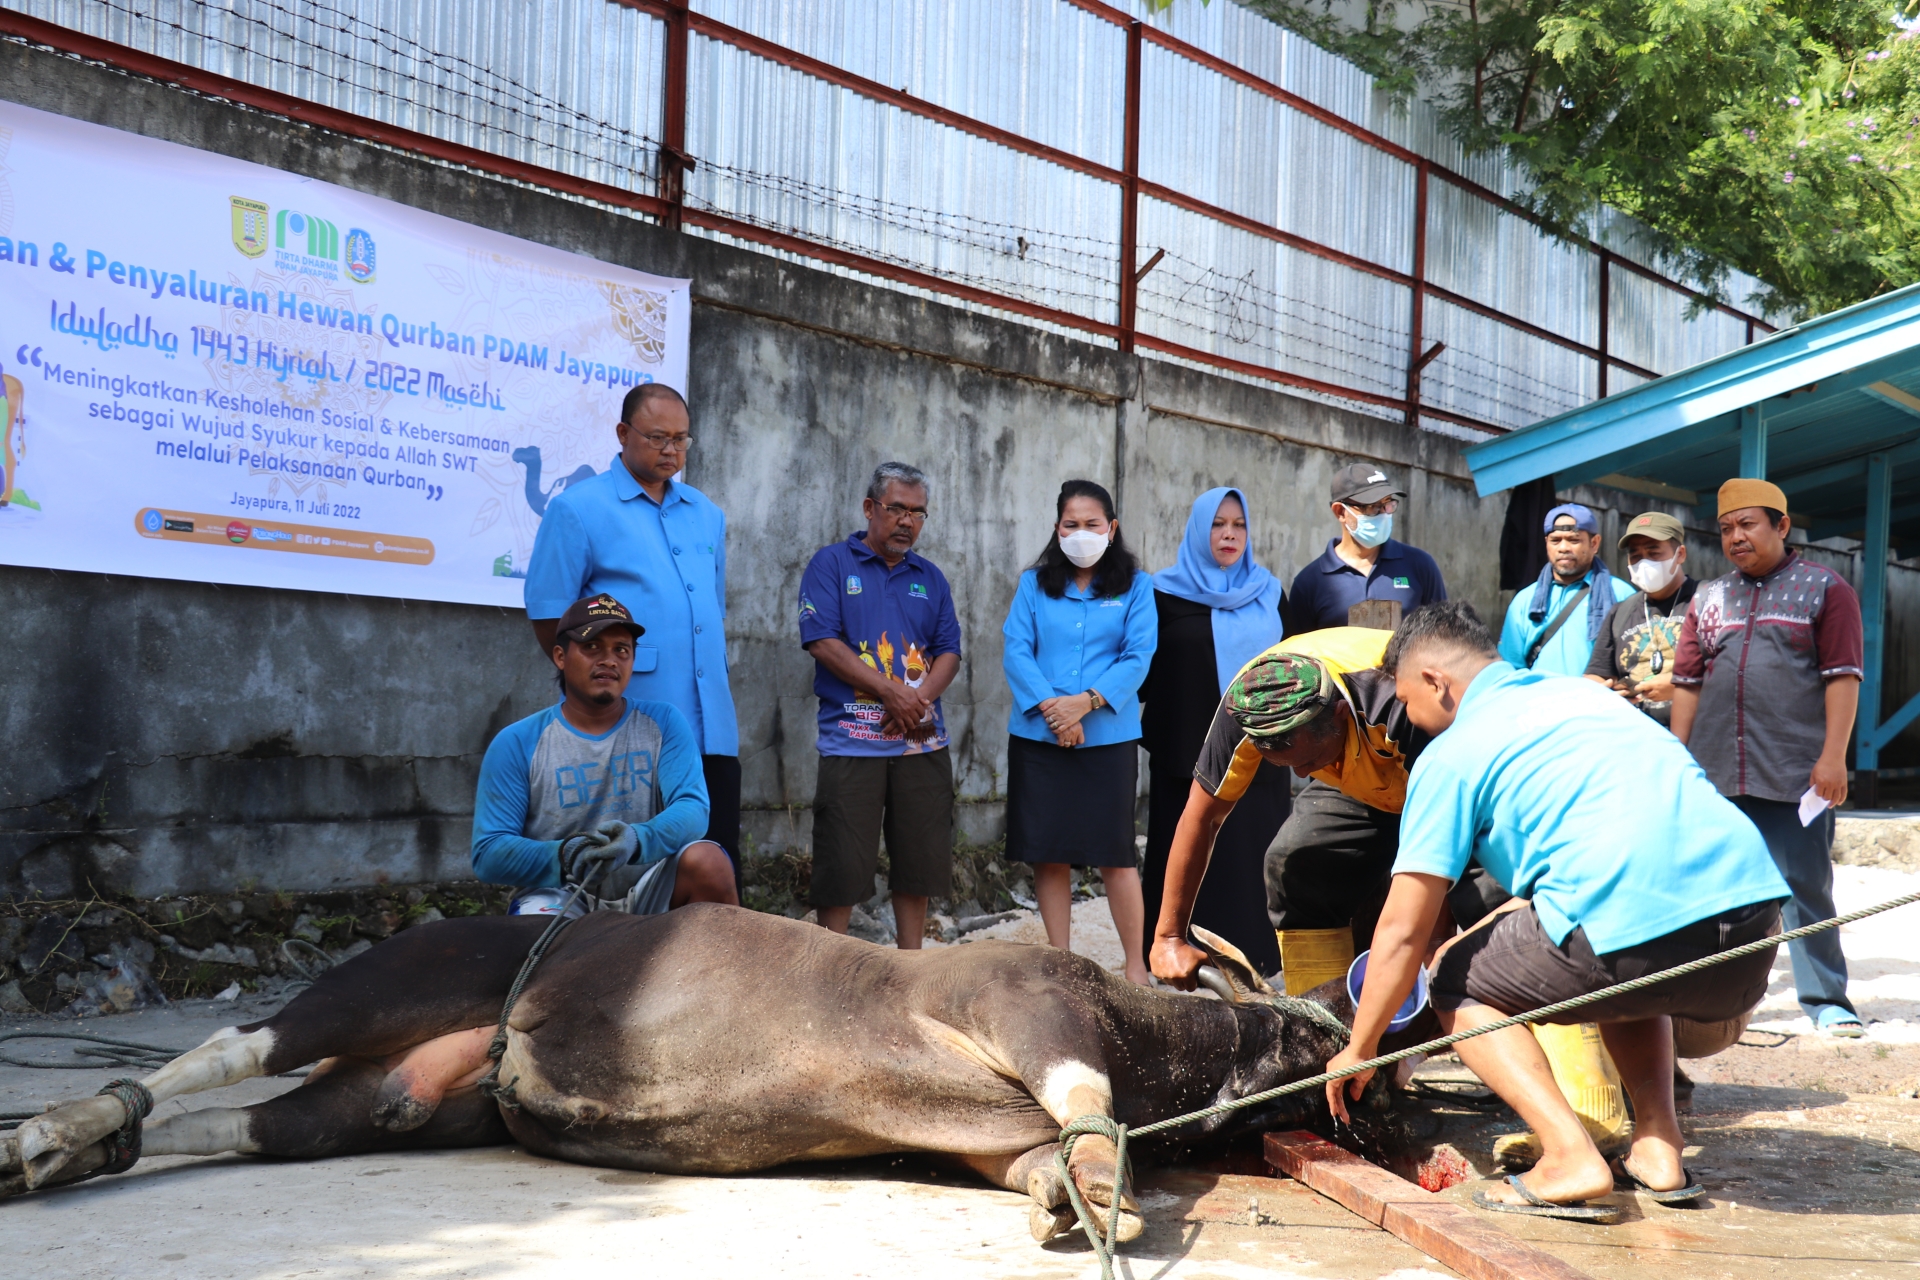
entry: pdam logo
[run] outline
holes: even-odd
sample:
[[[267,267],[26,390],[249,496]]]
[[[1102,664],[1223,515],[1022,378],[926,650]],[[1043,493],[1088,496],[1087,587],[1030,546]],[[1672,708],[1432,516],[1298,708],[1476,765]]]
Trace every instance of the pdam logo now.
[[[356,228],[349,231],[345,245],[345,268],[348,274],[357,284],[369,284],[374,281],[376,272],[376,247],[372,235],[363,229]]]
[[[335,223],[293,210],[284,209],[275,214],[273,247],[277,250],[289,251],[328,261],[338,261],[340,252],[339,232]]]

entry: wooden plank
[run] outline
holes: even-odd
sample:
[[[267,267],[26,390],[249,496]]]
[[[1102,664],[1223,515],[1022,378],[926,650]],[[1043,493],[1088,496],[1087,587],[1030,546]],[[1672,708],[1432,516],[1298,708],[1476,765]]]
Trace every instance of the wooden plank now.
[[[1554,1256],[1506,1234],[1470,1209],[1451,1203],[1308,1132],[1296,1131],[1265,1135],[1265,1153],[1270,1164],[1472,1280],[1588,1280],[1586,1275]]]

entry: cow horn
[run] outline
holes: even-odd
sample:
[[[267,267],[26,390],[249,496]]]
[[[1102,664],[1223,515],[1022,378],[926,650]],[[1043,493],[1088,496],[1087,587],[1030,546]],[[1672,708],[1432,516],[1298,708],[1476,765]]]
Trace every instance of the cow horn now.
[[[1225,939],[1198,925],[1192,925],[1189,931],[1195,944],[1208,953],[1213,962],[1238,994],[1234,1000],[1247,995],[1270,996],[1276,994],[1241,951]]]
[[[1195,973],[1195,979],[1198,984],[1217,995],[1223,1002],[1239,1004],[1243,995],[1220,970],[1211,965],[1202,965]]]

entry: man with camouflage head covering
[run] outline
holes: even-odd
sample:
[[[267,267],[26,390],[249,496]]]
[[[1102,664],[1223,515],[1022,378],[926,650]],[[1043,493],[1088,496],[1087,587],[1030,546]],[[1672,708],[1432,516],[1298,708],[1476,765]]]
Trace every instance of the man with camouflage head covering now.
[[[1191,912],[1218,832],[1263,760],[1327,784],[1302,793],[1267,856],[1268,913],[1278,933],[1288,993],[1297,994],[1344,973],[1354,954],[1353,919],[1374,900],[1383,898],[1397,846],[1398,821],[1410,768],[1426,738],[1410,724],[1380,666],[1391,632],[1342,626],[1290,637],[1253,658],[1234,678],[1223,695],[1195,768],[1193,786],[1169,855],[1165,891],[1149,962],[1156,977],[1187,987],[1204,955],[1186,941]]]

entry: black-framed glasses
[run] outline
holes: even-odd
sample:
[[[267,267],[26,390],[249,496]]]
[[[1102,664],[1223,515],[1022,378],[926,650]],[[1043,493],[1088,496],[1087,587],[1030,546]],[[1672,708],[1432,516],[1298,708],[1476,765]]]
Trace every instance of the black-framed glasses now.
[[[923,524],[929,517],[929,511],[925,508],[908,507],[893,503],[881,504],[881,509],[896,521],[910,520],[917,524]]]
[[[1392,514],[1397,511],[1398,499],[1388,498],[1379,502],[1367,504],[1358,504],[1344,501],[1340,504],[1357,515],[1370,517],[1385,514]]]

